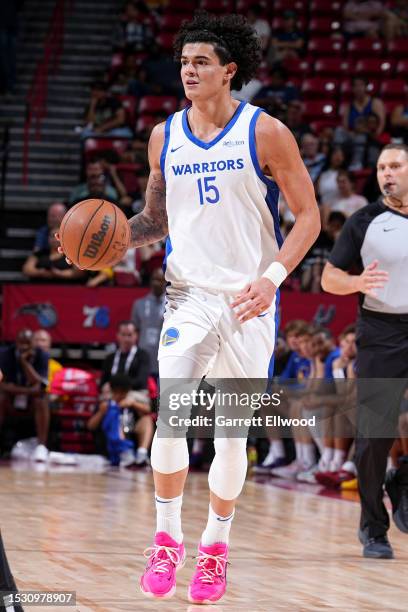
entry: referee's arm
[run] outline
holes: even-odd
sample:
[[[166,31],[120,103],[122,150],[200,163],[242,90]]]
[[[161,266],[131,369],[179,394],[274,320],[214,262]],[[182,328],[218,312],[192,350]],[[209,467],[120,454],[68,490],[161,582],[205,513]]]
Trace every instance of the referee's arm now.
[[[359,292],[376,298],[376,289],[382,288],[388,279],[388,273],[378,269],[378,261],[374,260],[364,267],[361,258],[361,249],[365,234],[361,230],[358,215],[354,214],[347,220],[323,270],[321,284],[324,291],[334,294],[343,295]],[[348,270],[355,265],[363,269],[359,275],[349,275]]]

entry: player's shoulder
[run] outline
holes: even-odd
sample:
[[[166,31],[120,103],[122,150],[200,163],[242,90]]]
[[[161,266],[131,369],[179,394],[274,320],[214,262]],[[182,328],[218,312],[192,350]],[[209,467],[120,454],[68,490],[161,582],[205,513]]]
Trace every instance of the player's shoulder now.
[[[282,137],[286,136],[291,133],[288,128],[278,119],[270,115],[260,107],[260,111],[256,124],[256,135],[264,136],[269,137]]]

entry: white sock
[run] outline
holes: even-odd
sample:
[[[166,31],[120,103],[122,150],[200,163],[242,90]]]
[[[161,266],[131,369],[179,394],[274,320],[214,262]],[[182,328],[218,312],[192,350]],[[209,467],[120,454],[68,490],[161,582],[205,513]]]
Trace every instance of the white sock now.
[[[234,511],[227,517],[217,515],[209,504],[209,512],[207,525],[201,537],[201,544],[208,546],[219,542],[228,543],[231,526],[235,511]]]
[[[183,539],[183,534],[181,528],[181,519],[182,495],[171,499],[161,498],[157,494],[155,495],[157,518],[157,523],[156,532],[165,532],[171,536],[179,545]]]
[[[322,454],[319,461],[319,470],[322,471],[327,471],[329,470],[330,462],[332,461],[333,457],[334,449],[330,447],[324,447]]]
[[[333,458],[331,462],[331,471],[336,471],[340,470],[345,460],[346,456],[346,452],[342,450],[338,449],[335,449],[334,452]]]
[[[140,455],[145,455],[147,458],[148,450],[144,447],[138,447],[137,452]]]
[[[314,465],[316,461],[315,448],[313,443],[301,443],[301,460],[305,467],[309,468]]]
[[[273,453],[274,459],[283,458],[285,457],[285,451],[283,443],[284,442],[280,439],[275,439],[271,441],[270,449]]]
[[[296,461],[300,463],[303,461],[303,454],[302,443],[296,441],[295,444],[296,457]]]

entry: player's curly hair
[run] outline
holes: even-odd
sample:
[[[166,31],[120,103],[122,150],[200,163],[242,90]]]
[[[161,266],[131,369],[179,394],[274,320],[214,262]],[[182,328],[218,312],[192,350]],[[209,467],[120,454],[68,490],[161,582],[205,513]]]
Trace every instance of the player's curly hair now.
[[[250,81],[255,75],[262,56],[259,38],[254,30],[245,17],[235,14],[221,16],[209,14],[205,11],[197,11],[192,20],[183,22],[176,36],[174,44],[175,61],[180,61],[183,46],[187,43],[204,42],[213,44],[215,52],[220,60],[222,66],[230,62],[236,62],[238,69],[231,82],[231,89],[240,90],[244,84]]]

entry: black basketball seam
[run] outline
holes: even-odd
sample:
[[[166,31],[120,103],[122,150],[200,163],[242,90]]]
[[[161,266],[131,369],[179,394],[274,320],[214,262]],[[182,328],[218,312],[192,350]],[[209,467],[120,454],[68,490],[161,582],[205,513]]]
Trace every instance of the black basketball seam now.
[[[110,246],[113,240],[115,233],[117,221],[117,217],[116,208],[113,204],[111,204],[113,208],[115,215],[114,224],[112,233],[111,238],[105,249],[105,250],[101,255],[98,260],[94,262],[94,263],[92,267],[93,269],[95,265],[97,265],[99,261],[103,258]]]
[[[86,234],[86,232],[94,217],[103,205],[105,201],[103,200],[102,200],[98,208],[95,210],[84,229],[82,237],[78,247],[77,256],[78,265],[80,265],[80,252],[84,238]]]

